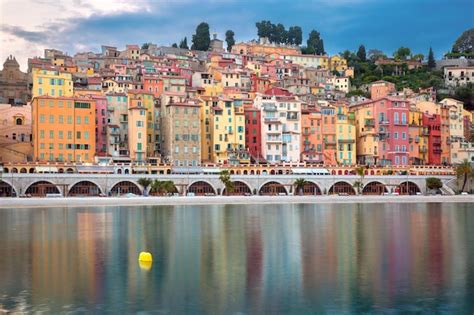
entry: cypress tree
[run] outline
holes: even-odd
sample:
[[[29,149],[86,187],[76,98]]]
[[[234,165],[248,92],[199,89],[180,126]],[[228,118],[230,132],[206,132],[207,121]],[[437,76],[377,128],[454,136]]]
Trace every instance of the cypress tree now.
[[[203,22],[198,25],[196,29],[196,33],[192,36],[192,44],[193,42],[191,49],[196,50],[206,51],[209,50],[210,44],[210,36],[209,27],[208,23]]]
[[[430,69],[434,69],[436,67],[436,63],[434,58],[434,54],[432,48],[430,47],[428,58],[428,68]]]
[[[360,45],[358,50],[357,52],[357,56],[361,62],[362,61],[365,62],[366,60],[366,50],[364,45]]]

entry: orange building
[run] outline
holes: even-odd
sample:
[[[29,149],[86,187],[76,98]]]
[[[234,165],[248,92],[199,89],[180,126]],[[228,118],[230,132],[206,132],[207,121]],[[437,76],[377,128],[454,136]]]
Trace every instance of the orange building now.
[[[302,120],[301,153],[301,160],[307,162],[314,162],[323,163],[324,159],[323,154],[323,143],[321,135],[321,114],[313,109],[302,109]]]
[[[33,154],[35,161],[93,162],[95,153],[95,138],[96,116],[95,112],[96,106],[95,100],[89,98],[37,96],[31,101],[32,109],[32,124],[33,146],[34,150]]]

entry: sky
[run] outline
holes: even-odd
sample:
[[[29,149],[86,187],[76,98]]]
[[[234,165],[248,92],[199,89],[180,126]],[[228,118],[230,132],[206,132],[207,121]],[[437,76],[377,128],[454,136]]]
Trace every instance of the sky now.
[[[421,53],[427,56],[429,47],[433,47],[435,56],[440,57],[451,48],[452,44],[462,32],[474,26],[474,0],[259,0],[50,0],[0,0],[0,60],[1,64],[11,54],[17,58],[23,71],[27,70],[27,58],[42,55],[45,48],[59,49],[71,55],[86,51],[100,52],[100,45],[112,45],[124,50],[125,44],[140,44],[150,42],[160,45],[170,45],[187,36],[189,43],[197,25],[203,21],[209,23],[211,33],[217,33],[219,39],[224,39],[224,33],[229,29],[234,30],[236,42],[257,39],[256,21],[267,20],[289,26],[302,26],[304,45],[309,32],[314,29],[320,32],[327,52],[332,55],[347,49],[355,52],[361,43],[368,49],[380,49],[390,56],[400,46],[410,47],[413,53]]]

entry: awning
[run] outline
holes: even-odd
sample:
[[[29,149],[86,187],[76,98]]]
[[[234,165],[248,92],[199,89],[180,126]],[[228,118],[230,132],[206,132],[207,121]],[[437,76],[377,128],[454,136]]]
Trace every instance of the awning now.
[[[58,168],[57,167],[49,166],[38,166],[36,167],[35,168],[35,172],[38,173],[56,173],[58,172]]]
[[[187,167],[189,168],[183,167],[175,167],[171,169],[171,173],[176,174],[183,174],[198,173],[198,174],[203,172],[203,169],[198,167]]]

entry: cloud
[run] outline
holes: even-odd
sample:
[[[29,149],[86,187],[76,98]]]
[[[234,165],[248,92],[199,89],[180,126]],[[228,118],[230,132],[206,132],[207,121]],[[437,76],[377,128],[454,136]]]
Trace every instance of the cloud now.
[[[15,26],[2,24],[0,27],[0,30],[5,33],[13,36],[33,43],[44,42],[45,42],[48,36],[47,33],[43,32],[33,31],[28,31],[19,26]]]

